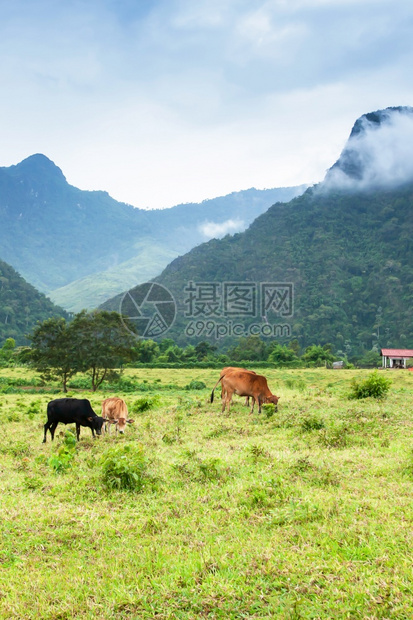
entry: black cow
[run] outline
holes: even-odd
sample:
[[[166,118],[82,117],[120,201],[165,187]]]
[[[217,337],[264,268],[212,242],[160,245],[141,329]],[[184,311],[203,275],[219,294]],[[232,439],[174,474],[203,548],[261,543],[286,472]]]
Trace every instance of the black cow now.
[[[65,424],[75,423],[77,439],[79,442],[80,426],[91,427],[93,437],[95,437],[95,430],[97,435],[101,435],[101,430],[105,420],[94,412],[88,399],[61,398],[49,402],[47,408],[47,421],[44,427],[44,436],[43,443],[46,443],[46,438],[47,430],[50,430],[51,438],[53,441],[55,430],[59,422]]]

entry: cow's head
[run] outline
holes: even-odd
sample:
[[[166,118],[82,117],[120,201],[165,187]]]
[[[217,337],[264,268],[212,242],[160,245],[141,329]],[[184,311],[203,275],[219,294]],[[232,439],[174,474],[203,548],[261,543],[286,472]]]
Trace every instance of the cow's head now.
[[[276,395],[272,395],[266,399],[266,402],[269,403],[273,403],[275,406],[275,411],[279,410],[278,409],[278,405],[279,397],[276,396]]]
[[[93,428],[95,431],[97,435],[101,435],[102,431],[102,427],[105,421],[103,417],[97,416],[89,418],[90,422],[91,421]]]
[[[123,434],[126,428],[126,425],[134,422],[134,420],[132,419],[119,418],[118,421],[117,428],[118,432]]]
[[[116,430],[120,432],[119,433],[123,434],[126,428],[127,424],[135,423],[133,419],[118,418],[120,419],[115,419],[105,420],[107,421],[111,424],[115,424],[116,426]]]

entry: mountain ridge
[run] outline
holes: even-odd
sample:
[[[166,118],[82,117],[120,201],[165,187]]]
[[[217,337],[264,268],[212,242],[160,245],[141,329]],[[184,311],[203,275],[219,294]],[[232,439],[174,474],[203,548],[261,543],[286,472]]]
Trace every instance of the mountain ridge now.
[[[356,176],[353,184],[332,178],[328,171],[324,182],[309,189],[286,204],[276,204],[255,220],[246,231],[232,237],[207,242],[172,262],[155,281],[170,289],[178,305],[177,319],[168,334],[182,345],[191,340],[184,336],[190,317],[185,317],[185,289],[189,282],[215,283],[223,295],[225,282],[256,283],[258,296],[260,283],[291,283],[294,291],[294,313],[289,322],[291,329],[283,341],[297,339],[302,347],[317,343],[331,343],[336,351],[343,356],[385,346],[413,347],[413,328],[411,318],[413,292],[413,168],[407,167],[404,176],[374,188],[368,183],[360,183]],[[367,127],[368,147],[375,153],[373,137],[377,136],[380,147],[389,142],[389,132],[396,128],[395,136],[399,137],[400,108],[387,109],[381,116],[382,126],[375,126],[374,133]],[[229,324],[228,316],[209,317],[198,312],[198,325],[209,320],[221,325]],[[405,107],[401,127],[408,127],[408,136],[413,126],[413,108]],[[354,146],[359,145],[364,156],[366,143],[349,141],[342,152],[351,145],[356,164],[359,153]],[[284,319],[279,313],[271,312],[263,318],[275,325]],[[361,177],[374,178],[376,171],[370,167],[377,162],[373,157]],[[240,322],[247,332],[253,320],[240,316]],[[205,339],[208,333],[204,330],[197,339]],[[262,322],[263,316],[255,315],[254,320]],[[227,344],[224,337],[216,343]],[[284,339],[276,333],[276,339]],[[384,143],[380,131],[384,132]]]
[[[244,227],[258,214],[273,204],[277,196],[281,199],[298,193],[305,188],[282,188],[271,190],[248,190],[197,204],[180,205],[163,210],[149,211],[116,201],[103,191],[83,191],[69,184],[60,168],[44,155],[36,154],[13,166],[0,168],[0,255],[38,289],[46,293],[57,303],[65,302],[65,308],[76,312],[85,307],[95,307],[112,293],[118,279],[122,283],[127,276],[133,278],[133,284],[155,276],[167,265],[171,258],[187,251],[206,238],[202,226],[209,218],[220,224],[234,224],[231,220],[234,212],[243,212],[235,226]],[[119,284],[117,290],[122,290],[123,285]]]

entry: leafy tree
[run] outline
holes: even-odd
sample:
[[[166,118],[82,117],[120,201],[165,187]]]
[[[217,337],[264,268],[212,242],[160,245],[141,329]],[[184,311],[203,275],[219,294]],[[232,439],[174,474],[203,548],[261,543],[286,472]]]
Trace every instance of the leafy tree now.
[[[236,361],[249,360],[258,361],[265,360],[267,355],[267,346],[265,342],[260,339],[258,335],[252,335],[240,338],[237,345],[228,352],[230,358]]]
[[[161,353],[165,353],[169,348],[174,347],[176,343],[175,342],[172,338],[165,338],[161,340],[159,344],[159,348]]]
[[[158,356],[160,352],[159,345],[155,341],[148,339],[150,340],[143,340],[139,341],[137,349],[138,353],[138,358],[140,362],[145,363],[150,363],[154,361]]]
[[[164,356],[165,356],[168,363],[173,363],[181,361],[182,358],[184,353],[182,349],[179,346],[175,345],[171,346],[165,351]]]
[[[196,357],[198,361],[202,361],[207,359],[212,356],[217,349],[217,347],[205,341],[200,341],[195,347]]]
[[[44,380],[57,379],[61,380],[64,393],[67,392],[67,381],[81,369],[81,361],[79,357],[76,353],[76,340],[74,331],[72,325],[68,325],[65,318],[53,317],[36,326],[32,334],[28,336],[32,344],[32,350],[29,358]]]
[[[285,345],[277,344],[273,349],[271,353],[268,358],[268,362],[269,361],[277,366],[289,365],[290,364],[298,361],[298,358],[294,350],[289,347]]]
[[[196,361],[196,350],[194,346],[193,345],[189,345],[184,349],[183,353],[183,357],[185,361]]]
[[[376,368],[382,365],[382,358],[377,350],[370,350],[357,360],[359,366],[366,368]]]
[[[116,312],[101,311],[87,312],[85,310],[74,316],[71,326],[82,370],[90,373],[92,384],[92,390],[96,391],[112,369],[121,367],[123,363],[132,359],[135,353],[136,338],[125,329],[120,315]]]
[[[0,365],[6,365],[12,360],[15,349],[16,343],[13,338],[8,338],[5,342],[0,350]]]
[[[312,345],[307,348],[305,353],[302,357],[302,360],[305,362],[315,366],[319,366],[323,365],[327,362],[333,362],[335,358],[330,349],[330,345],[326,345],[322,346],[318,345]]]

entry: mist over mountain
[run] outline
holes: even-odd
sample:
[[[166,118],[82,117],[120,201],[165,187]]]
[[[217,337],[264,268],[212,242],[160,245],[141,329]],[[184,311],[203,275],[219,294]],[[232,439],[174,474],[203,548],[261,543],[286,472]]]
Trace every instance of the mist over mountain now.
[[[252,189],[196,204],[185,204],[163,210],[146,211],[114,200],[104,191],[83,191],[68,184],[62,171],[44,155],[36,154],[13,166],[0,168],[0,256],[15,268],[31,283],[58,303],[71,311],[95,307],[105,299],[140,282],[153,278],[172,260],[212,236],[223,235],[228,231],[242,230],[261,213],[278,200],[287,200],[304,191],[304,187],[261,190]]]
[[[363,115],[355,122],[347,143],[339,159],[329,170],[324,181],[319,187],[324,191],[330,191],[334,189],[347,189],[353,191],[357,191],[396,187],[413,180],[413,107],[404,106],[388,108]]]
[[[232,321],[242,324],[246,335],[252,324],[287,325],[290,331],[282,336],[278,332],[274,339],[285,341],[297,339],[302,347],[315,343],[332,343],[337,352],[350,355],[382,346],[413,347],[412,305],[413,301],[413,151],[413,108],[391,108],[362,116],[357,120],[339,161],[328,171],[325,181],[286,204],[276,204],[255,220],[245,232],[203,244],[170,264],[157,280],[170,290],[178,305],[177,319],[168,334],[182,343],[202,339],[214,339],[217,331],[200,328],[209,321],[226,326]],[[255,316],[228,315],[228,287],[225,283],[252,283],[256,293]],[[290,285],[293,295],[291,317],[275,304],[266,307],[261,298],[263,283]],[[191,318],[188,287],[197,287],[197,283],[215,283],[215,304],[198,305],[196,315]],[[188,332],[188,323],[194,319],[196,329]]]

